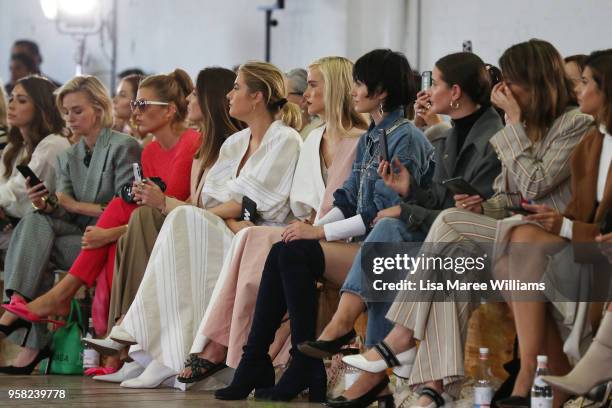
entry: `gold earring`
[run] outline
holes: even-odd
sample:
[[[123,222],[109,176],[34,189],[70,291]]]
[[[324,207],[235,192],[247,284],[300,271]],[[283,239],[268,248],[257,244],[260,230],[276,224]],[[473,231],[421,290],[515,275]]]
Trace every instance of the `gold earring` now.
[[[453,101],[451,100],[450,104],[449,104],[451,108],[456,110],[459,109],[460,105],[458,101]]]

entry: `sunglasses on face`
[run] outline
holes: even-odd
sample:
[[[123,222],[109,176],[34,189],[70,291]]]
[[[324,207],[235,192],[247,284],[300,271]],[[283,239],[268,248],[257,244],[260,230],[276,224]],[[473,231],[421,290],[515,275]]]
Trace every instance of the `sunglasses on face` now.
[[[142,99],[139,99],[135,100],[131,100],[130,105],[132,112],[136,112],[134,111],[139,110],[143,113],[149,105],[150,105],[166,106],[170,104],[167,102],[157,101],[153,101]]]

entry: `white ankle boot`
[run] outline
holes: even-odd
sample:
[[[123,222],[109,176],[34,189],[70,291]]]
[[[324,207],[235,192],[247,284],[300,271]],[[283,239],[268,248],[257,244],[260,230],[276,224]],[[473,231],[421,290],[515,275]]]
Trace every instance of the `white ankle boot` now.
[[[602,383],[612,380],[612,312],[608,311],[605,314],[594,340],[585,354],[572,370],[572,371],[565,376],[543,376],[544,381],[558,388],[575,395],[585,395],[594,387]]]
[[[121,387],[132,388],[156,388],[163,384],[168,383],[169,386],[173,386],[175,377],[178,373],[155,360],[153,360],[145,369],[139,377],[124,381],[120,385]]]
[[[94,376],[93,379],[99,381],[107,382],[120,383],[127,380],[138,377],[146,369],[136,362],[130,362],[123,365],[121,369],[114,373],[110,374]]]

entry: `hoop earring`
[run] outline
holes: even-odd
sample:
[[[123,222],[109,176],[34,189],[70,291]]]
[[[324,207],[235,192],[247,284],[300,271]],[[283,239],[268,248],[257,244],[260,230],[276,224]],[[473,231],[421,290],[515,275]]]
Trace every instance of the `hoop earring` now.
[[[451,108],[456,110],[459,109],[460,105],[458,101],[453,101],[451,100],[450,104],[449,104]]]

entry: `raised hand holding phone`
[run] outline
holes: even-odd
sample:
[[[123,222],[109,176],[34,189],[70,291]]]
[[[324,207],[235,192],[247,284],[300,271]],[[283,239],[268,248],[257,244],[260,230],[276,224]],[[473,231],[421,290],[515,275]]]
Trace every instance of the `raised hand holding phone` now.
[[[393,157],[392,164],[385,160],[381,160],[378,169],[378,173],[386,185],[400,195],[404,197],[408,195],[410,190],[410,174],[407,168],[401,163],[397,157]],[[391,164],[393,168],[391,170]]]

